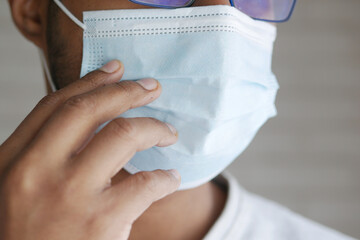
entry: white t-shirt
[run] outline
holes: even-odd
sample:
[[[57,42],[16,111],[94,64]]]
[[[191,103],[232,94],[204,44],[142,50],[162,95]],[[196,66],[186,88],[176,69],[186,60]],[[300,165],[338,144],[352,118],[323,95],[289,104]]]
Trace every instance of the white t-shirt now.
[[[203,240],[313,240],[354,240],[354,238],[349,237],[305,218],[293,212],[288,209],[261,197],[250,193],[240,187],[235,178],[226,171],[213,180],[217,184],[227,190],[228,195],[223,212]]]

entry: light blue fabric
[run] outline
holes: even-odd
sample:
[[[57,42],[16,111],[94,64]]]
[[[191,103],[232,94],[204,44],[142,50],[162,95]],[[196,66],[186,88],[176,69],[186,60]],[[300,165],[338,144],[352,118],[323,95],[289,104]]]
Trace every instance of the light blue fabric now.
[[[84,12],[84,24],[86,28],[84,32],[83,53],[81,76],[101,66],[112,59],[119,59],[124,63],[125,69],[123,80],[136,80],[141,78],[152,77],[158,80],[163,88],[162,95],[150,105],[130,110],[120,117],[152,117],[171,124],[179,131],[179,141],[175,144],[165,148],[156,147],[137,153],[124,168],[131,173],[144,170],[165,169],[177,169],[182,177],[181,189],[192,188],[204,183],[214,177],[230,164],[249,144],[260,127],[271,117],[276,115],[275,100],[278,84],[271,70],[272,47],[276,34],[276,29],[267,23],[255,21],[232,7],[223,5],[170,9],[152,9],[118,10]]]

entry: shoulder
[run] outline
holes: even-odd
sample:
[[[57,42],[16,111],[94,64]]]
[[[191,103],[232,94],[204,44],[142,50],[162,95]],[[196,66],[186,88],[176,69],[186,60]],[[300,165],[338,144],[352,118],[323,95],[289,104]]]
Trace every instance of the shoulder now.
[[[280,240],[284,239],[301,240],[316,239],[339,240],[350,240],[351,238],[329,228],[304,217],[276,203],[251,193],[244,191],[243,202],[243,206],[242,210],[239,214],[241,221],[239,222],[247,222],[247,229],[244,229],[244,239],[269,239]]]
[[[306,218],[272,201],[247,191],[241,187],[233,176],[226,172],[222,174],[223,180],[227,182],[228,199],[223,212],[218,221],[221,222],[226,222],[227,228],[226,233],[224,233],[222,239],[241,240],[289,240],[287,239],[296,240],[320,239],[333,240],[352,240],[353,238],[344,235],[338,232]]]

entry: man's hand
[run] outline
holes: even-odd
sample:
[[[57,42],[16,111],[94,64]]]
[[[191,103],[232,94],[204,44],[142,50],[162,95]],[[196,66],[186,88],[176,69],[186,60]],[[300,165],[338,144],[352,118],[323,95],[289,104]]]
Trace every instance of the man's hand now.
[[[177,131],[171,126],[152,118],[113,119],[129,109],[145,105],[156,99],[161,94],[161,85],[154,79],[144,79],[137,81],[120,81],[124,71],[123,65],[118,61],[111,61],[100,69],[89,74],[70,85],[45,97],[39,103],[14,132],[0,147],[0,240],[7,240],[63,240],[91,239],[112,240],[127,239],[133,222],[155,201],[175,191],[181,182],[177,171],[166,171],[140,172],[125,179],[114,185],[110,185],[110,180],[136,152],[155,146],[169,146],[177,141]],[[95,135],[94,131],[102,124],[109,120],[113,120]]]

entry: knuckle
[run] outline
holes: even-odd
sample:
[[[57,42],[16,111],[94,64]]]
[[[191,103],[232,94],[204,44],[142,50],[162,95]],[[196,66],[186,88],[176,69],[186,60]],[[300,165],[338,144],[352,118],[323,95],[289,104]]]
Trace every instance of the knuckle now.
[[[80,95],[72,97],[71,98],[67,100],[64,104],[65,109],[72,111],[84,113],[88,113],[89,114],[94,112],[97,104],[95,99],[96,98],[83,95]]]
[[[84,223],[87,229],[92,229],[93,232],[100,232],[104,229],[108,228],[109,225],[113,225],[114,219],[112,215],[113,213],[113,211],[108,213],[100,211],[97,209],[88,214],[87,215],[84,221]]]
[[[54,92],[49,94],[44,97],[39,101],[38,106],[51,106],[56,105],[62,102],[63,102],[64,97],[61,92],[60,90],[56,92]]]
[[[84,196],[84,190],[83,181],[79,181],[74,177],[74,173],[65,171],[60,174],[53,176],[49,176],[47,179],[46,187],[45,191],[51,192],[51,197],[57,201],[57,202],[61,203],[66,206],[70,206],[77,207],[73,205],[78,203],[78,201],[74,201],[74,199],[81,200],[81,197]]]
[[[57,194],[59,200],[61,200],[61,202],[67,203],[69,204],[74,201],[74,197],[78,197],[82,191],[82,190],[78,183],[74,181],[72,180],[74,179],[71,179],[67,180],[63,180],[63,182],[56,187],[55,191]]]
[[[172,184],[177,185],[178,183],[178,182],[173,175],[169,171],[163,170],[157,169],[159,170],[154,170],[153,173],[157,175],[159,178],[163,179],[163,182],[166,178],[167,183],[171,185]]]
[[[126,138],[130,140],[134,140],[135,139],[137,134],[137,130],[135,126],[130,120],[123,118],[118,118],[109,123],[109,127],[111,130],[111,132],[117,135],[122,138]]]
[[[108,75],[102,72],[102,71],[97,70],[90,73],[85,76],[84,76],[82,80],[92,88],[96,88],[102,85],[105,85],[104,81],[105,82],[106,80]]]
[[[10,169],[7,175],[4,182],[4,188],[6,192],[9,196],[31,196],[35,194],[39,191],[39,187],[40,183],[39,179],[39,175],[36,170],[37,169],[32,168],[28,168],[23,164],[19,164]]]
[[[137,173],[137,178],[138,184],[143,186],[145,189],[150,195],[156,191],[157,187],[156,177],[156,173],[154,172],[150,172],[145,171]]]
[[[127,97],[131,97],[136,89],[134,85],[133,81],[132,81],[126,80],[128,81],[124,81],[116,82],[115,85],[120,91],[123,94]]]
[[[91,229],[97,231],[95,230],[101,229],[102,223],[102,218],[100,217],[101,215],[97,213],[95,213],[86,218],[84,222],[87,227],[87,229]]]

